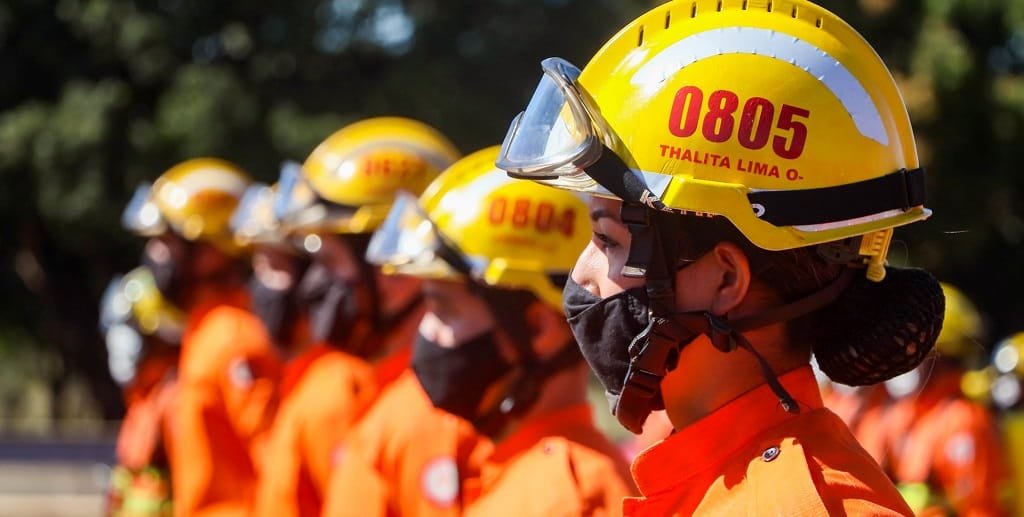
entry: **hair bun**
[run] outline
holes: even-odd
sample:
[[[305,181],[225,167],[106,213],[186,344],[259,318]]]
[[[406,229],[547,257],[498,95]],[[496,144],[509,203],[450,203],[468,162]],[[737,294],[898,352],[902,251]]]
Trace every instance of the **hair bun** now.
[[[835,302],[819,311],[818,317],[836,323],[826,330],[813,348],[820,369],[836,382],[853,386],[875,384],[909,371],[918,366],[931,351],[942,327],[945,301],[941,286],[931,274],[921,269],[887,267],[887,274],[882,282],[872,282],[860,274]]]

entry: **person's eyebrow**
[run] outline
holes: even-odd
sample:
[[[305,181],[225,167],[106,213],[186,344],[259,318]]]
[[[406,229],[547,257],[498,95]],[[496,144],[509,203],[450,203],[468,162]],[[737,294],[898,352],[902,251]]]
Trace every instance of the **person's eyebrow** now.
[[[617,215],[610,211],[602,208],[594,209],[590,214],[590,218],[592,222],[597,222],[603,218],[610,218],[614,220],[614,221],[618,221],[619,219]]]

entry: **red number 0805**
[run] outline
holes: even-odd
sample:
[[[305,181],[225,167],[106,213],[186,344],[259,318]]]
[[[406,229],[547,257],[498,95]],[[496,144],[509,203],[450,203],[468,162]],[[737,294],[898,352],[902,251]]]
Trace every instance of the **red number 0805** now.
[[[494,225],[502,225],[508,223],[517,228],[522,228],[530,226],[542,233],[557,231],[570,238],[573,234],[576,211],[572,208],[567,208],[560,214],[556,214],[556,207],[551,203],[543,202],[534,203],[530,198],[519,198],[512,201],[503,197],[493,198],[489,207],[488,216],[489,222]]]
[[[736,136],[739,144],[748,149],[757,150],[765,148],[771,136],[773,152],[781,158],[794,159],[802,155],[807,137],[807,126],[800,120],[810,117],[809,110],[786,104],[781,105],[777,121],[775,115],[776,108],[770,100],[760,97],[751,97],[743,105],[740,115],[739,126]],[[675,97],[668,124],[670,132],[677,137],[689,137],[695,133],[699,124],[704,138],[712,142],[724,142],[732,138],[736,122],[735,116],[741,102],[736,93],[726,90],[717,90],[709,94],[705,113],[704,94],[700,88],[693,86],[685,86],[678,91]],[[773,127],[789,134],[771,135]]]

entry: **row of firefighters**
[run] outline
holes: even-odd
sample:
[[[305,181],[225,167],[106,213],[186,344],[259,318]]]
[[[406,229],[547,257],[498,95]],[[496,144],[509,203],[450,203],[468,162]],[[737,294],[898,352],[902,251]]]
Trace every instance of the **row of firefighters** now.
[[[378,118],[354,123],[326,139],[302,165],[286,163],[275,186],[253,183],[233,164],[205,157],[182,162],[139,190],[123,215],[126,228],[147,238],[141,267],[113,281],[104,298],[102,316],[112,374],[124,385],[127,411],[119,436],[109,503],[110,515],[531,515],[619,513],[621,499],[635,492],[625,460],[673,432],[662,412],[652,414],[640,436],[614,444],[595,426],[587,399],[588,372],[576,353],[548,353],[567,340],[556,269],[566,274],[591,233],[585,205],[576,195],[511,179],[493,166],[497,147],[462,157],[436,130],[406,118]],[[935,357],[909,373],[877,386],[853,388],[821,380],[826,405],[846,421],[864,448],[884,467],[912,507],[924,513],[975,515],[1024,514],[1024,508],[1011,508],[1024,470],[1024,420],[1019,412],[1024,334],[1000,342],[987,365],[982,317],[962,292],[945,284],[946,314]],[[485,286],[456,281],[462,267],[488,269],[496,281]],[[526,333],[536,350],[507,350],[510,339]],[[513,290],[503,284],[517,262]],[[468,336],[472,346],[451,347]]]

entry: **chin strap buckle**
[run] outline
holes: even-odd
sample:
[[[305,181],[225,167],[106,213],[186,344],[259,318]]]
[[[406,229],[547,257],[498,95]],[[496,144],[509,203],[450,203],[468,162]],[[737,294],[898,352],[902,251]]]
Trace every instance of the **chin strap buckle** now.
[[[633,278],[644,278],[651,261],[651,255],[653,251],[653,240],[649,209],[644,206],[623,201],[620,211],[620,218],[631,234],[632,242],[627,260],[621,271],[623,276]]]

